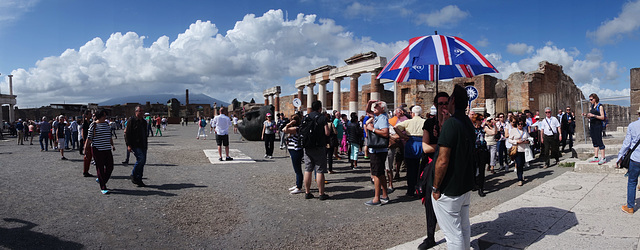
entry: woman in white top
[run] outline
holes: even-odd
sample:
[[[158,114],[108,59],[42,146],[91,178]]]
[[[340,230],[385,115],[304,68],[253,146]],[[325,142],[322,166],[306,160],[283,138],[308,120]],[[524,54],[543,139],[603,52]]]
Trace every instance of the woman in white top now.
[[[495,173],[495,168],[497,161],[498,152],[497,150],[497,146],[496,133],[499,137],[500,135],[494,123],[493,118],[489,117],[486,121],[484,128],[485,134],[485,140],[488,148],[489,154],[489,166],[486,171],[490,171],[492,174]]]
[[[529,147],[529,140],[530,136],[527,131],[523,128],[527,121],[523,118],[518,118],[520,119],[516,119],[516,127],[510,130],[508,140],[510,144],[517,146],[517,152],[515,157],[516,169],[518,181],[518,186],[522,186],[524,182],[523,174],[523,170],[525,162],[525,153],[526,147]]]

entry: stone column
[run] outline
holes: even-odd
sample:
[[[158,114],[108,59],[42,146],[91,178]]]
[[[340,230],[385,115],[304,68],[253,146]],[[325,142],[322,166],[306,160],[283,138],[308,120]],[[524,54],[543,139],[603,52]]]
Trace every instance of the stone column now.
[[[280,99],[279,94],[281,93],[275,93],[275,111],[276,113],[280,113]]]
[[[373,100],[381,100],[381,93],[384,88],[383,87],[380,83],[380,79],[377,79],[377,75],[379,72],[379,70],[375,70],[371,72],[371,88],[370,99]]]
[[[14,104],[9,104],[9,123],[13,122],[15,121],[14,108]],[[9,85],[10,93],[9,93],[12,98],[13,96],[12,79],[13,75],[8,75],[9,79]]]
[[[314,100],[314,83],[312,83],[307,85],[307,113],[310,113],[311,111],[312,103]]]
[[[274,105],[274,96],[273,94],[269,94],[268,96],[269,100],[269,103],[270,105]]]
[[[264,98],[264,104],[265,106],[270,104],[269,103],[268,95],[264,95],[265,100]]]
[[[349,109],[349,113],[358,111],[358,79],[361,75],[357,73],[350,76],[351,79],[350,84],[350,92]]]
[[[634,68],[630,70],[630,108],[631,120],[634,121],[637,117],[638,109],[640,106],[640,68]]]
[[[327,97],[326,85],[328,82],[328,80],[323,80],[319,82],[318,99],[319,100],[322,102],[322,107],[324,108],[328,107],[326,103],[326,95]]]
[[[333,104],[332,109],[335,110],[341,111],[341,91],[340,86],[341,82],[343,79],[342,77],[338,77],[338,78],[333,79]]]
[[[302,111],[302,107],[304,106],[303,91],[304,86],[300,86],[299,88],[298,86],[298,91],[297,98],[300,99],[301,103],[302,103],[301,107],[298,108],[298,111]]]

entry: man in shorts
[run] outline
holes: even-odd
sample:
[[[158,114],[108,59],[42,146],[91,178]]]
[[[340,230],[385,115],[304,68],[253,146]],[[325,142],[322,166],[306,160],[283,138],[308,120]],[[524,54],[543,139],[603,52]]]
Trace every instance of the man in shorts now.
[[[68,159],[64,156],[65,132],[65,125],[66,121],[64,115],[60,115],[58,119],[58,123],[56,125],[56,130],[57,146],[61,154],[61,160],[66,160]]]
[[[320,112],[322,105],[321,101],[314,101],[312,104],[312,112],[307,115],[310,119],[316,119],[317,129],[324,128],[325,136],[313,139],[318,141],[315,145],[320,145],[322,146],[304,147],[304,155],[305,171],[303,181],[305,188],[305,199],[311,199],[314,197],[310,192],[312,175],[315,169],[317,174],[316,179],[320,195],[319,200],[325,200],[329,198],[324,192],[325,177],[324,175],[327,171],[327,157],[325,145],[326,145],[326,139],[330,134],[330,130],[325,115],[320,114]]]
[[[214,117],[211,127],[215,130],[216,134],[216,142],[218,147],[219,157],[220,155],[219,161],[223,161],[222,154],[222,144],[225,147],[226,161],[230,161],[234,159],[229,156],[229,140],[228,131],[231,124],[231,119],[227,115],[227,109],[224,107],[220,107],[220,114]]]

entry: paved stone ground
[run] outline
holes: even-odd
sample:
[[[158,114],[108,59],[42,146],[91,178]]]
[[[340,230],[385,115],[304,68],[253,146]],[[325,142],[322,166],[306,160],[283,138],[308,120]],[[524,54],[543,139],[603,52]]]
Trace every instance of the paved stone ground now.
[[[262,142],[241,141],[239,135],[230,135],[231,147],[252,158],[256,163],[212,164],[203,151],[216,149],[215,140],[195,140],[197,127],[192,125],[185,127],[175,125],[169,126],[163,137],[151,137],[144,182],[149,186],[139,189],[128,180],[132,167],[119,164],[124,158],[125,148],[120,129],[114,153],[115,170],[108,186],[112,191],[112,195],[102,195],[94,178],[82,178],[82,159],[76,150],[64,154],[70,160],[62,161],[58,152],[40,152],[39,144],[18,146],[13,138],[0,142],[0,247],[9,249],[58,248],[72,249],[87,248],[179,249],[192,248],[223,249],[328,249],[332,248],[357,249],[380,249],[394,246],[423,237],[426,231],[424,209],[420,201],[405,197],[406,183],[403,178],[396,186],[396,191],[390,194],[391,203],[380,207],[368,207],[362,204],[373,197],[373,189],[369,180],[368,161],[361,161],[359,170],[351,170],[347,161],[341,160],[334,163],[335,174],[327,175],[329,200],[305,200],[302,194],[290,195],[286,189],[295,184],[295,177],[287,153],[276,148],[273,159],[263,159],[264,147]],[[475,216],[517,196],[571,169],[555,166],[548,169],[539,169],[540,163],[534,163],[525,171],[526,185],[517,187],[514,172],[489,174],[486,183],[488,195],[484,198],[472,196],[471,216]],[[93,166],[90,173],[95,174]]]

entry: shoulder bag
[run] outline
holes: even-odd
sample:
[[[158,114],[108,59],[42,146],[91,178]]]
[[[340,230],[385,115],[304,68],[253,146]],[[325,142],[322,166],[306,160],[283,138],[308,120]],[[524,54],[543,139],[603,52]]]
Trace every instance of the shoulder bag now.
[[[368,136],[367,137],[367,146],[370,148],[388,148],[389,144],[389,138],[378,135],[372,131],[370,131]]]
[[[640,143],[640,140],[638,140],[638,141],[633,148],[633,149],[627,151],[623,157],[620,163],[620,167],[628,169],[630,165],[631,157],[631,155],[636,149]]]

